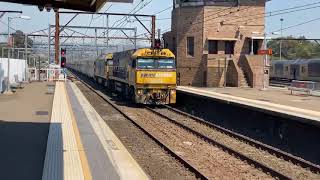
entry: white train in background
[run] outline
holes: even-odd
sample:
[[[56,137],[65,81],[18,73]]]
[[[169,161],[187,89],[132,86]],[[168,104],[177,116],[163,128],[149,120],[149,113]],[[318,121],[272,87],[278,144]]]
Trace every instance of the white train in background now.
[[[299,60],[275,60],[271,61],[270,75],[270,79],[279,80],[292,80],[311,81],[320,82],[320,59],[314,59],[306,60],[303,59]]]

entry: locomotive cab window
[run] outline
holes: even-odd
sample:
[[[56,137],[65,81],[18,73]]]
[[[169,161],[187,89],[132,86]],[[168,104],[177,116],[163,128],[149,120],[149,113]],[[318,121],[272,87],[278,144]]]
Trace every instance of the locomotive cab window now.
[[[175,67],[175,60],[173,59],[161,59],[157,60],[157,65],[159,69],[174,69]]]
[[[154,59],[148,58],[150,59],[145,59],[139,58],[141,59],[137,59],[137,68],[140,69],[174,69],[176,67],[175,64],[175,60],[173,59]]]
[[[154,59],[137,59],[137,68],[142,69],[152,69],[156,68],[155,61]]]

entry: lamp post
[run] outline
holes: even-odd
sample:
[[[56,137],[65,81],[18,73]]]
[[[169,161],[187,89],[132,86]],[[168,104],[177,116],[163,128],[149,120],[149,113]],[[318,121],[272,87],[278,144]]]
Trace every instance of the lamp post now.
[[[8,53],[7,70],[7,79],[6,92],[5,90],[4,94],[12,94],[12,92],[10,86],[10,48],[8,48]],[[20,17],[12,17],[14,18],[8,17],[8,45],[9,47],[10,39],[10,26],[11,20],[16,19],[23,19],[27,20],[31,19],[30,17],[21,15]]]
[[[282,60],[282,43],[283,29],[283,23],[284,19],[282,18],[280,19],[281,23],[281,34],[280,47],[280,60]]]

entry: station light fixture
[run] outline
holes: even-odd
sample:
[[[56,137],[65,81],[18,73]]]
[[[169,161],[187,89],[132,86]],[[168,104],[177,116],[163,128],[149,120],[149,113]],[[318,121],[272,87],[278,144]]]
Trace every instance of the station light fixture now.
[[[31,18],[31,17],[23,15],[22,14],[19,18],[26,20],[30,20]]]

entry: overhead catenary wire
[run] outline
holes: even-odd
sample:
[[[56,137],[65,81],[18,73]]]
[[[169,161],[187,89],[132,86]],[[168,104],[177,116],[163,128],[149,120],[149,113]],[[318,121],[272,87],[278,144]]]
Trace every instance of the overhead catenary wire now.
[[[114,22],[111,26],[112,27],[118,27],[118,26],[122,24],[119,24],[119,21],[121,21],[126,18],[127,18],[127,16],[123,16],[123,17],[119,19],[119,20]],[[129,14],[133,14],[131,13],[144,1],[142,0],[133,8],[133,9],[129,11]],[[102,34],[105,34],[106,32],[107,31],[108,33],[112,30],[107,30],[105,31],[103,31]],[[117,23],[117,26],[116,25]]]
[[[148,6],[153,0],[151,0],[149,1],[144,4],[138,9],[133,12],[134,13],[136,13]],[[128,20],[127,22],[125,21],[124,21],[123,21],[121,26],[120,24],[120,28],[124,27],[128,24]],[[111,37],[115,36],[117,33],[118,32],[120,31],[116,31]]]
[[[262,15],[261,15],[257,17],[244,20],[234,21],[233,21],[229,23],[233,23],[248,22],[246,23],[252,22],[260,18],[267,18],[271,17],[276,16],[287,14],[293,13],[296,12],[308,10],[318,8],[320,8],[320,6],[315,6],[317,7],[303,8],[305,9],[293,10],[288,12],[278,13],[266,16]],[[226,23],[229,21],[225,22]]]
[[[271,32],[273,33],[278,32],[282,30],[283,31],[297,27],[303,25],[308,24],[312,22],[319,21],[320,19],[320,18],[317,18],[313,19],[303,22],[293,25],[280,29],[273,31]]]
[[[160,14],[166,11],[171,9],[172,7],[173,9],[173,6],[169,6],[171,7],[168,7],[153,14],[156,15]]]
[[[296,12],[308,10],[318,8],[320,7],[320,5],[318,6],[306,7],[309,6],[317,4],[320,4],[320,2],[316,2],[318,3],[304,4],[306,5],[296,6],[294,7],[277,10],[263,13],[251,14],[247,16],[243,16],[231,19],[232,20],[227,20],[223,23],[225,24],[230,23],[249,22],[255,21],[259,18],[266,18],[274,16],[282,15]],[[219,21],[215,21],[213,22],[209,22],[212,23],[219,23]],[[211,25],[207,27],[217,26],[215,25]],[[249,19],[244,19],[242,18],[247,18],[245,17],[249,17]],[[233,21],[238,19],[242,19],[238,21]],[[307,8],[304,8],[305,7]]]

